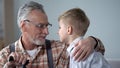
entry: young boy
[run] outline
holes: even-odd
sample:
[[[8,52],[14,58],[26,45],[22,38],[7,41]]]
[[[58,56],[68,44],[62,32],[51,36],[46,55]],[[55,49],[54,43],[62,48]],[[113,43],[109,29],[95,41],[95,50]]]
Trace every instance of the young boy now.
[[[110,66],[101,53],[97,52],[94,51],[92,54],[90,54],[88,58],[84,61],[77,62],[75,61],[74,60],[71,55],[72,55],[73,50],[74,52],[74,47],[77,42],[81,39],[83,39],[83,37],[85,34],[89,26],[90,22],[83,10],[82,10],[79,8],[74,8],[72,9],[71,9],[67,11],[60,16],[58,20],[59,22],[59,29],[58,33],[60,37],[60,41],[64,42],[64,43],[69,45],[67,49],[68,53],[70,57],[70,59],[69,68],[110,68]]]

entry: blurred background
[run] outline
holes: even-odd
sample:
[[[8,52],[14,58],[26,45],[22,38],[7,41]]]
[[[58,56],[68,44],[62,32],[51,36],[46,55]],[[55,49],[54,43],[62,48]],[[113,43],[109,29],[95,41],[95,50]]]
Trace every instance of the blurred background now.
[[[49,20],[49,21],[53,26],[53,27],[49,29],[50,34],[49,34],[47,38],[50,39],[59,40],[59,38],[57,34],[58,28],[58,16],[65,11],[72,8],[77,7],[78,7],[84,10],[89,18],[91,23],[88,31],[86,35],[86,37],[91,35],[96,37],[102,40],[102,41],[104,45],[106,50],[105,53],[105,58],[109,59],[120,60],[120,40],[120,20],[120,0],[32,0],[40,3],[43,5],[46,12],[48,16]],[[19,39],[20,35],[21,34],[19,28],[18,30],[17,21],[17,14],[19,7],[25,3],[26,2],[31,0],[0,0],[0,49],[1,49],[10,43],[11,43]]]

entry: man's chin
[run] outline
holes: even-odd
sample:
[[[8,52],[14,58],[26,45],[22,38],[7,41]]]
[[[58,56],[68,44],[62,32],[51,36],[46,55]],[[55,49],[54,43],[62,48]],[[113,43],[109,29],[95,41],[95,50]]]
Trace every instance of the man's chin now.
[[[45,40],[39,41],[40,40],[36,40],[35,43],[37,45],[45,45]]]

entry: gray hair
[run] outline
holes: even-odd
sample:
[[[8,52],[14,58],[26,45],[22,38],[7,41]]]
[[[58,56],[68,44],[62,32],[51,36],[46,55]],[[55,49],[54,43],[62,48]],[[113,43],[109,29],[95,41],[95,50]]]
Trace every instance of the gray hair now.
[[[30,12],[33,10],[39,10],[44,13],[45,13],[45,12],[42,5],[38,3],[33,1],[30,1],[24,4],[24,5],[20,7],[18,12],[18,16],[17,19],[18,17],[17,21],[19,28],[20,26],[20,24],[21,20],[25,20],[27,16],[29,13]]]

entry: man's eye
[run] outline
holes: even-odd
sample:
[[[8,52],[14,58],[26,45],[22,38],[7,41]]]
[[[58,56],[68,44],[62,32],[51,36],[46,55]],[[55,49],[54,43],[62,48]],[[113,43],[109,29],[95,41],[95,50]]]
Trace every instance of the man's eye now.
[[[42,28],[44,26],[40,24],[36,26],[40,27],[38,28]]]

